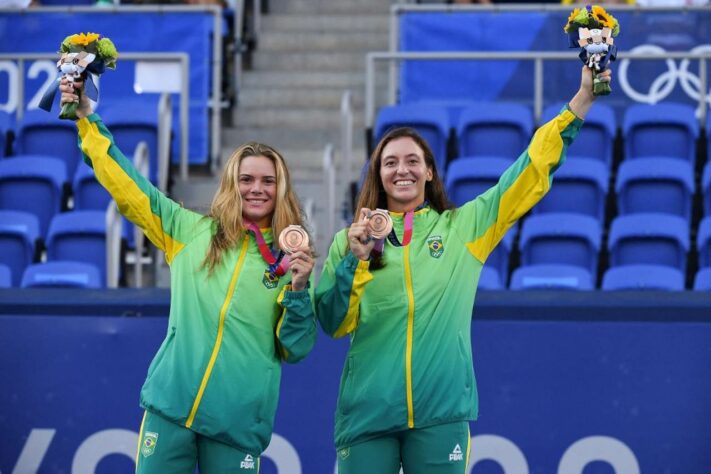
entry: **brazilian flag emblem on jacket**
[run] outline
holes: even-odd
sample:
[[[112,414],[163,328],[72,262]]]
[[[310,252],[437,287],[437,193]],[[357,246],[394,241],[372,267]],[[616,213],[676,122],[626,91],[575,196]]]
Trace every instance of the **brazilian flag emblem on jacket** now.
[[[157,442],[158,434],[153,432],[145,432],[144,437],[141,448],[141,452],[144,457],[148,457],[154,453],[155,447]]]
[[[430,236],[427,240],[428,247],[430,252],[430,255],[435,258],[439,258],[443,253],[444,249],[443,242],[441,236]]]
[[[276,288],[278,284],[279,278],[280,277],[275,274],[270,272],[267,268],[264,273],[263,279],[263,283],[266,288],[271,289]]]

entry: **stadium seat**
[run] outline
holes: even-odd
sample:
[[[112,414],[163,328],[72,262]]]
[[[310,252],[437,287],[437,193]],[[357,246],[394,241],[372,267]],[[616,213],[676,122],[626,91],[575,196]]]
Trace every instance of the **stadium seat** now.
[[[596,102],[588,112],[585,118],[585,123],[578,135],[567,151],[568,161],[565,167],[573,160],[583,157],[603,162],[609,171],[612,163],[615,134],[616,136],[617,123],[613,109],[607,105]],[[557,116],[565,105],[564,103],[558,103],[547,107],[542,114],[541,119],[542,124]]]
[[[578,266],[559,264],[540,264],[519,267],[513,271],[511,282],[510,289],[515,290],[552,289],[591,290],[595,288],[593,282],[590,272],[583,268]]]
[[[51,222],[47,237],[47,261],[78,261],[93,264],[99,269],[102,283],[106,281],[107,254],[106,243],[106,212],[98,211],[74,211],[57,215]]]
[[[598,160],[580,158],[568,161],[555,172],[552,186],[548,193],[531,211],[535,214],[540,214],[552,212],[578,213],[593,217],[603,223],[604,218],[606,197],[608,189],[609,175],[607,166]]]
[[[513,161],[525,150],[531,138],[533,131],[533,118],[530,108],[518,104],[500,103],[492,102],[466,108],[461,113],[457,127],[458,156],[483,156],[504,158]]]
[[[598,264],[598,254],[600,247],[602,230],[599,221],[592,217],[578,214],[566,213],[549,213],[530,216],[524,221],[521,232],[520,244],[522,265],[551,264],[562,264],[579,266],[585,269],[595,278]]]
[[[492,268],[496,270],[499,276],[502,287],[505,287],[507,281],[509,264],[510,253],[513,246],[515,237],[519,229],[515,226],[513,228],[509,229],[500,242],[489,255],[485,263],[484,268]]]
[[[74,210],[105,210],[111,199],[110,195],[97,180],[92,169],[84,163],[80,163],[78,166],[72,182],[72,189],[74,201]]]
[[[669,103],[651,104],[638,104],[630,106],[625,112],[623,130],[625,141],[625,159],[633,159],[649,157],[664,157],[681,159],[693,164],[695,160],[696,150],[696,141],[699,135],[699,127],[694,108],[688,105]]]
[[[711,216],[710,216],[703,219],[700,224],[697,235],[697,247],[699,258],[699,268],[711,267]]]
[[[0,109],[0,158],[9,155],[8,145],[10,144],[10,136],[13,132],[14,128],[14,116]]]
[[[62,203],[62,189],[67,177],[66,166],[62,160],[56,158],[44,156],[18,156],[0,161],[0,209],[22,211],[34,214],[39,219],[40,237],[45,235],[51,218],[60,211]]]
[[[711,216],[711,160],[705,165],[702,177],[701,186],[701,191],[703,203],[703,212],[705,216]]]
[[[404,126],[413,128],[426,140],[433,152],[440,174],[446,169],[448,154],[448,143],[450,127],[448,111],[443,107],[429,104],[402,104],[382,107],[378,113],[373,133],[374,147],[387,131],[393,128]]]
[[[608,269],[603,276],[602,290],[658,290],[679,291],[684,290],[684,275],[679,269],[662,265],[642,264],[626,265],[618,266]]]
[[[709,268],[704,268],[698,271],[695,277],[694,282],[694,290],[701,291],[711,291],[711,267]]]
[[[47,113],[43,110],[33,110],[26,113],[19,125],[15,150],[16,154],[33,155],[42,155],[55,156],[62,159],[65,163],[68,176],[73,176],[82,153],[78,147],[76,126],[72,120],[60,120],[56,115]]]
[[[0,264],[0,288],[8,288],[12,286],[12,281],[11,272],[10,268],[6,265]]]
[[[694,174],[691,164],[675,159],[650,157],[643,160],[635,160],[625,161],[619,166],[616,185],[618,211],[620,215],[650,212],[656,212],[677,215],[689,220],[691,216],[692,202],[692,196],[694,192]]]
[[[686,220],[680,217],[666,214],[654,213],[644,213],[616,217],[611,224],[608,242],[610,262],[611,267],[626,265],[641,264],[664,265],[686,271],[687,253],[689,249],[689,226]]]
[[[113,106],[105,107],[101,110],[101,116],[114,138],[115,143],[128,158],[132,157],[138,144],[143,141],[148,145],[150,162],[149,176],[152,183],[157,184],[158,166],[158,120],[157,103],[153,101],[138,100],[132,101],[128,105],[124,103]]]
[[[511,159],[491,157],[464,157],[456,159],[450,163],[446,173],[445,184],[448,197],[456,206],[460,206],[481,194],[496,184],[503,173],[511,164]]]
[[[477,288],[480,290],[503,290],[502,279],[497,270],[492,267],[486,266],[483,267],[480,275],[478,284]]]
[[[101,280],[99,269],[94,265],[86,263],[73,261],[55,261],[31,265],[23,273],[21,288],[44,287],[83,288],[99,288],[103,287]]]
[[[35,247],[39,234],[39,221],[35,215],[24,212],[0,210],[0,263],[9,267],[12,277],[12,286],[19,286],[23,270],[34,261]]]

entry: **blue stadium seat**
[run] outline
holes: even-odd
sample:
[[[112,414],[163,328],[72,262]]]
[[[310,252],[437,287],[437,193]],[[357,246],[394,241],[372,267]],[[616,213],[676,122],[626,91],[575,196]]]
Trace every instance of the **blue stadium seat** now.
[[[626,265],[618,266],[608,269],[603,276],[602,290],[651,290],[684,291],[684,275],[679,269],[662,265],[642,264]]]
[[[111,132],[117,145],[127,157],[132,157],[138,144],[143,141],[148,145],[150,162],[149,176],[152,183],[157,184],[158,168],[158,107],[156,101],[134,100],[128,104],[122,103],[102,108],[101,113],[102,119]]]
[[[6,265],[0,264],[0,288],[10,288],[12,285],[12,277],[10,267]]]
[[[66,166],[62,160],[56,158],[44,156],[18,156],[8,159],[0,160],[0,209],[22,211],[32,213],[39,219],[40,231],[40,237],[45,235],[51,218],[60,211],[62,202],[62,191],[63,185],[67,178]]]
[[[466,108],[461,113],[457,127],[458,156],[483,156],[505,158],[513,162],[526,148],[532,136],[533,130],[533,118],[530,108],[518,104],[500,103],[492,102]]]
[[[448,143],[450,127],[448,111],[443,107],[430,104],[402,104],[382,107],[379,111],[373,132],[374,146],[383,137],[388,130],[397,127],[405,126],[413,128],[426,140],[433,152],[440,174],[446,169]]]
[[[94,264],[100,271],[101,281],[106,282],[106,262],[107,258],[106,239],[106,213],[101,211],[74,211],[57,215],[51,222],[47,237],[47,261],[69,260]]]
[[[55,261],[31,265],[24,272],[22,279],[21,287],[25,288],[40,287],[85,288],[99,288],[103,287],[99,269],[94,265],[86,263],[71,261]]]
[[[650,212],[656,212],[677,215],[689,220],[691,216],[692,202],[692,196],[694,192],[694,173],[691,164],[677,159],[649,157],[642,160],[636,160],[624,161],[620,166],[618,172],[616,186],[618,211],[620,215]]]
[[[701,191],[703,203],[703,211],[705,216],[711,216],[711,160],[705,165],[702,177],[701,186]]]
[[[448,197],[456,206],[460,206],[481,194],[496,184],[503,173],[511,164],[511,159],[491,157],[464,157],[456,159],[450,163],[446,173],[445,184]]]
[[[30,213],[14,211],[0,211],[0,263],[8,266],[13,278],[11,286],[19,286],[24,269],[33,262],[35,251],[35,244],[39,236],[39,222],[36,216]]]
[[[43,110],[33,110],[26,113],[19,125],[15,149],[16,154],[57,156],[65,162],[68,175],[72,176],[81,157],[81,152],[78,147],[76,126],[72,120],[60,120],[56,115],[48,113]]]
[[[711,268],[703,268],[697,272],[694,282],[694,290],[701,291],[711,291]]]
[[[511,250],[513,247],[515,237],[519,229],[515,226],[507,232],[499,243],[489,255],[485,263],[484,268],[492,268],[496,270],[499,276],[502,287],[505,287],[508,275],[508,271],[510,255]]]
[[[533,215],[525,220],[522,226],[520,244],[522,265],[549,264],[562,264],[579,266],[587,270],[595,279],[597,272],[598,260],[602,231],[600,222],[592,217],[578,214],[566,213],[549,213],[545,214]]]
[[[613,157],[614,142],[617,126],[614,110],[609,106],[596,101],[585,117],[585,123],[574,141],[567,151],[568,163],[580,157],[584,157],[603,162],[609,170],[611,166]],[[559,114],[565,104],[559,103],[544,108],[541,118],[541,123],[547,122]]]
[[[0,109],[0,158],[9,154],[7,149],[10,142],[10,134],[14,132],[14,116]]]
[[[106,210],[107,206],[111,199],[110,195],[97,180],[92,169],[84,163],[80,163],[73,178],[72,187],[74,202],[74,210]]]
[[[686,220],[678,216],[656,213],[644,213],[616,217],[611,224],[608,244],[611,267],[626,265],[642,264],[665,265],[686,272],[687,253],[689,249],[689,226]]]
[[[515,290],[552,289],[590,290],[594,289],[594,284],[590,272],[583,268],[578,266],[559,264],[540,264],[519,267],[513,271],[510,289]]]
[[[685,104],[661,103],[653,105],[643,104],[638,104],[630,106],[625,113],[623,128],[625,140],[625,159],[634,159],[648,157],[664,157],[681,159],[693,164],[695,160],[696,150],[695,144],[699,134],[699,127],[694,108]]]
[[[502,283],[502,279],[497,270],[488,266],[482,268],[477,288],[480,290],[501,290],[505,289]]]
[[[606,196],[608,190],[609,174],[607,166],[600,161],[591,159],[580,158],[568,161],[555,172],[552,186],[547,195],[537,204],[533,208],[532,213],[539,214],[553,212],[579,213],[593,217],[602,222],[604,218]]]
[[[701,221],[697,235],[697,247],[699,258],[699,268],[711,267],[711,216],[708,216]]]

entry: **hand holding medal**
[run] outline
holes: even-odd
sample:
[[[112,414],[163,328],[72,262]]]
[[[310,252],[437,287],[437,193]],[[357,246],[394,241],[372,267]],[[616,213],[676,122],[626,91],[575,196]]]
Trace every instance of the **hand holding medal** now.
[[[282,230],[279,236],[279,246],[287,255],[292,276],[292,291],[300,291],[306,288],[314,264],[309,245],[309,238],[307,233],[300,225],[291,225]]]
[[[368,260],[375,243],[371,234],[371,218],[374,212],[367,208],[362,208],[360,212],[360,217],[358,221],[351,224],[348,230],[348,241],[351,252],[360,260]],[[376,217],[376,226],[380,226],[382,219],[381,217]],[[387,211],[384,211],[388,218]]]

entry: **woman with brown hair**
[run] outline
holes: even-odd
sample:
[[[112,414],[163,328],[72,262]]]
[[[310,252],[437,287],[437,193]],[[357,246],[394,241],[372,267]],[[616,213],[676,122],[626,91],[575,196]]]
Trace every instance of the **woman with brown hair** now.
[[[121,213],[144,230],[149,239],[164,252],[171,271],[171,305],[167,335],[149,368],[139,401],[145,411],[140,431],[136,463],[138,473],[194,473],[197,464],[201,473],[259,472],[259,456],[269,444],[279,392],[281,363],[301,361],[311,350],[316,336],[312,301],[307,290],[314,262],[309,245],[288,250],[276,237],[291,224],[303,226],[303,219],[283,156],[267,145],[249,143],[237,148],[226,164],[208,216],[182,208],[140,175],[113,142],[113,138],[97,113],[93,113],[86,94],[77,95],[64,80],[60,86],[63,103],[80,101],[77,113],[80,146],[97,179],[115,199]]]
[[[353,224],[335,235],[316,293],[317,316],[325,332],[334,337],[350,335],[350,347],[340,383],[335,429],[339,474],[397,474],[401,466],[405,474],[462,474],[467,472],[470,440],[468,422],[478,416],[478,399],[473,369],[470,333],[473,303],[479,276],[485,261],[507,230],[547,193],[554,171],[564,162],[566,150],[576,136],[593,101],[591,71],[584,66],[579,90],[557,117],[539,128],[528,147],[489,190],[457,209],[448,202],[430,146],[412,129],[400,128],[386,133],[373,152]],[[610,81],[609,70],[601,75],[603,81]],[[392,230],[387,229],[387,214],[392,219]]]

